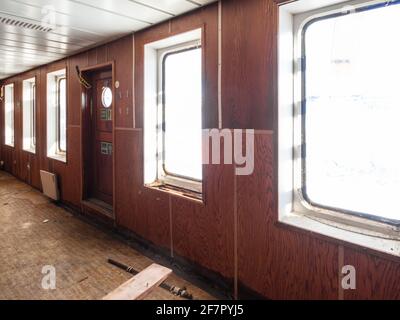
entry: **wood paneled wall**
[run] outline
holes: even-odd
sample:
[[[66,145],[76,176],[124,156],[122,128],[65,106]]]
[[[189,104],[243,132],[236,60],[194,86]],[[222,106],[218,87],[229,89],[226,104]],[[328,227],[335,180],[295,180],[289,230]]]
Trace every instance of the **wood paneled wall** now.
[[[277,201],[277,125],[276,121],[277,107],[277,2],[272,0],[225,0],[124,38],[55,63],[12,78],[3,83],[16,82],[16,101],[21,102],[21,81],[36,75],[38,91],[38,153],[34,155],[21,151],[21,109],[16,103],[16,148],[10,148],[3,145],[4,138],[2,129],[1,158],[5,163],[5,170],[40,189],[39,169],[44,169],[59,174],[63,202],[81,210],[82,179],[81,146],[81,87],[75,75],[75,65],[84,68],[111,61],[115,63],[115,77],[121,86],[116,90],[115,157],[115,223],[118,228],[129,230],[169,252],[172,257],[183,257],[198,265],[221,275],[230,285],[233,293],[241,294],[243,286],[270,299],[343,299],[400,298],[400,265],[398,260],[383,256],[278,224]],[[253,176],[235,177],[233,165],[208,165],[204,167],[204,203],[143,187],[143,94],[144,44],[199,27],[204,29],[205,64],[204,107],[203,123],[205,128],[218,128],[221,122],[224,128],[255,129],[255,170]],[[66,66],[68,71],[68,162],[64,164],[46,157],[46,73]],[[341,263],[355,265],[357,272],[357,290],[342,292],[339,288]],[[218,65],[219,47],[222,59],[220,107],[218,101],[219,78]],[[222,26],[219,45],[219,25]],[[4,124],[4,111],[0,120]],[[219,107],[222,115],[219,120]]]

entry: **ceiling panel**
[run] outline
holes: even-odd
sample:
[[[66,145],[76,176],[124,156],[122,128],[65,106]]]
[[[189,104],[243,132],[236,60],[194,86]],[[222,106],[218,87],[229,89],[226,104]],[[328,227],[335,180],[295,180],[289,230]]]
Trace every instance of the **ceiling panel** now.
[[[13,75],[65,57],[94,46],[120,37],[200,7],[217,0],[78,0],[0,0],[0,80]]]
[[[37,23],[55,23],[57,27],[66,27],[98,36],[103,35],[107,37],[112,36],[131,30],[136,30],[151,25],[151,24],[109,13],[95,8],[84,6],[68,0],[62,0],[52,1],[51,7],[55,9],[54,14],[54,21],[52,15],[48,10],[50,9],[48,0],[1,0],[0,13],[5,9],[6,12],[17,17],[26,17],[33,20]]]
[[[147,6],[155,10],[159,10],[169,14],[175,16],[200,7],[199,4],[192,1],[184,0],[186,1],[178,0],[128,0],[128,1],[139,4]]]
[[[57,41],[53,41],[45,38],[41,38],[33,37],[23,34],[15,33],[3,33],[2,34],[0,30],[0,41],[4,40],[5,41],[13,41],[16,43],[22,43],[30,45],[37,45],[43,47],[47,47],[53,49],[57,49],[69,51],[72,50],[77,50],[82,47],[78,45],[73,43],[65,43]],[[1,25],[0,28],[1,31]]]
[[[165,19],[171,18],[173,15],[167,13],[159,10],[155,10],[146,6],[130,1],[91,0],[70,0],[82,5],[90,7],[96,7],[100,8],[106,12],[108,12],[118,16],[128,17],[131,19],[136,19],[140,21],[143,21],[149,24],[153,24]]]
[[[13,26],[0,23],[0,35],[15,35],[26,36],[32,38],[45,40],[78,46],[88,46],[94,43],[92,40],[84,40],[78,37],[79,35],[74,36],[70,31],[68,35],[62,35],[58,33],[53,32],[49,33],[45,33],[35,30],[26,29],[20,28]]]

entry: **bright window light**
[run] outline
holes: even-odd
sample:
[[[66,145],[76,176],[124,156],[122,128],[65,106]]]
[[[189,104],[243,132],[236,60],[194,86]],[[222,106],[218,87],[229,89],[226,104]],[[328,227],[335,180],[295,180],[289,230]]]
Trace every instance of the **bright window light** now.
[[[66,106],[66,79],[64,76],[63,78],[59,78],[57,83],[58,89],[57,88],[58,94],[58,100],[57,119],[58,125],[57,123],[58,135],[57,139],[58,143],[58,153],[65,153],[67,148],[66,143],[66,117],[67,113]]]
[[[164,133],[163,138],[164,158],[163,167],[166,174],[189,178],[197,180],[202,180],[202,104],[202,57],[201,48],[195,47],[172,52],[165,55],[163,65],[163,84],[164,89],[163,104]]]
[[[202,47],[202,28],[193,30],[162,39],[145,45],[144,70],[144,182],[146,186],[167,189],[174,189],[174,193],[180,190],[195,197],[200,199],[202,194],[202,115],[203,72],[202,63],[203,56]]]
[[[331,16],[315,20],[305,28],[303,37],[305,61],[303,75],[303,113],[303,193],[312,205],[368,216],[375,219],[400,221],[400,215],[397,202],[400,189],[400,102],[400,43],[394,35],[400,28],[400,5],[395,5],[364,8],[352,14]]]
[[[23,150],[35,153],[36,145],[36,83],[35,78],[23,80]]]
[[[66,69],[57,71],[47,74],[47,112],[46,116],[47,122],[47,153],[48,157],[61,161],[66,162],[67,142],[67,90]]]
[[[4,92],[5,98],[5,128],[4,126],[5,132],[5,144],[9,146],[14,147],[14,86],[13,84],[9,84],[4,87],[5,93]]]

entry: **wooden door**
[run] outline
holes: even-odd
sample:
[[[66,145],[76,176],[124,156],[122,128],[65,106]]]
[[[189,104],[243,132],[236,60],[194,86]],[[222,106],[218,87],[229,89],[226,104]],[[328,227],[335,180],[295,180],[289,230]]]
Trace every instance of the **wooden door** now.
[[[100,200],[110,205],[113,204],[113,120],[113,112],[112,79],[112,75],[111,71],[101,71],[93,75],[93,103],[91,107],[91,114],[92,132],[91,136],[92,152],[92,169],[91,196],[96,199]]]

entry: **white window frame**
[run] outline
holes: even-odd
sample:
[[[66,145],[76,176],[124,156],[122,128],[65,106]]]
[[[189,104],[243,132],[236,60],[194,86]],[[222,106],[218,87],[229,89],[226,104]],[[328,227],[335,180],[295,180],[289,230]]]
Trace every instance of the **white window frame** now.
[[[321,8],[321,1],[304,0],[281,6],[279,10],[279,73],[278,115],[279,129],[279,167],[278,171],[279,199],[279,221],[286,224],[382,252],[400,257],[400,230],[398,226],[348,214],[340,211],[324,209],[310,205],[302,196],[302,173],[301,140],[302,62],[302,32],[307,23],[316,18],[330,15],[347,9],[349,5],[356,7],[364,7],[386,1],[367,1],[363,0],[349,1],[328,0],[324,2],[325,7]]]
[[[176,175],[172,175],[165,171],[164,165],[163,124],[163,62],[165,56],[174,52],[196,47],[202,48],[201,33],[202,29],[197,29],[192,31],[158,41],[145,46],[145,128],[144,132],[145,146],[145,184],[148,186],[158,187],[162,186],[182,189],[201,194],[203,182],[189,177],[185,177]],[[146,119],[153,118],[150,124]]]
[[[201,189],[202,181],[192,178],[169,173],[166,170],[164,160],[164,149],[163,140],[164,132],[162,127],[163,125],[162,121],[163,117],[163,96],[162,94],[158,96],[158,109],[159,129],[157,133],[158,147],[158,180],[162,183],[201,193]],[[188,50],[192,48],[201,48],[201,39],[196,40],[176,45],[158,50],[158,92],[163,92],[163,86],[164,58],[168,55],[179,51]]]
[[[67,151],[59,150],[59,141],[60,137],[59,130],[59,110],[60,106],[59,89],[59,82],[63,79],[67,79],[67,69],[61,69],[47,74],[47,115],[46,119],[47,123],[47,157],[56,160],[67,163]],[[66,106],[68,109],[68,87],[66,82]],[[65,133],[67,138],[67,131],[66,133]],[[68,149],[68,143],[67,146]]]
[[[4,85],[4,132],[4,145],[14,148],[15,146],[15,85],[14,83],[11,83]],[[12,94],[12,131],[11,142],[7,142],[7,137],[6,133],[7,127],[7,119],[6,115],[7,109],[7,88],[12,88],[13,93]]]
[[[37,116],[36,118],[37,102],[37,96],[36,77],[31,78],[23,80],[22,84],[23,92],[23,141],[23,150],[35,154],[36,152],[36,124]],[[26,122],[29,122],[29,126],[26,125]],[[26,113],[28,113],[29,119],[26,114]],[[24,91],[28,90],[28,92]]]
[[[61,76],[56,77],[57,96],[56,109],[56,139],[57,143],[56,150],[57,155],[64,156],[66,155],[67,150],[62,150],[61,147],[61,114],[60,116],[61,110],[60,85],[61,81],[65,81],[66,90],[65,90],[67,93],[67,81],[66,74]],[[66,97],[66,102],[65,100],[66,110],[67,108],[67,95]],[[65,130],[65,138],[67,141],[67,133]],[[67,123],[65,127],[67,131]],[[66,119],[67,115],[66,113],[65,117]]]

